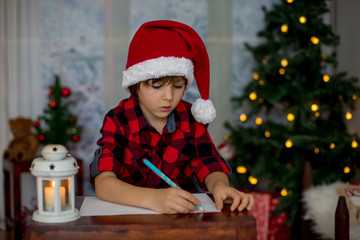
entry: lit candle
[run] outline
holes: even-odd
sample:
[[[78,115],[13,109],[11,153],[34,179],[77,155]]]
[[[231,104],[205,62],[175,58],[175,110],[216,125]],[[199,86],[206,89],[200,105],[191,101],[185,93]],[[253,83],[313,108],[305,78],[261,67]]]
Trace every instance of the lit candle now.
[[[55,189],[54,187],[55,183],[56,182],[52,181],[52,186],[46,187],[45,188],[44,195],[45,193],[45,207],[46,211],[54,211],[54,203]],[[60,187],[60,193],[61,205],[62,207],[65,206],[65,187]]]

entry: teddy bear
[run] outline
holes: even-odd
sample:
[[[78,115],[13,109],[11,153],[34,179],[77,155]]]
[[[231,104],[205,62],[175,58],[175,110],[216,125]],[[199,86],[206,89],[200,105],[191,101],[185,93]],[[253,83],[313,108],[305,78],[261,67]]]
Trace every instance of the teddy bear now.
[[[14,138],[10,142],[8,146],[5,150],[3,154],[3,159],[15,162],[22,162],[30,160],[34,157],[39,145],[37,137],[31,133],[32,121],[33,120],[25,118],[19,117],[14,119],[10,119],[9,122],[10,128]]]

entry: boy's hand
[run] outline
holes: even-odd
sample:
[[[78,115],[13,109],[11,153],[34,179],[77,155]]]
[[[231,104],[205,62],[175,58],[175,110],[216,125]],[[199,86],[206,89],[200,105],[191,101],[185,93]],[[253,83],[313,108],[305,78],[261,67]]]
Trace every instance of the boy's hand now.
[[[254,199],[252,195],[251,194],[247,194],[227,185],[223,184],[219,184],[214,188],[213,197],[214,195],[215,202],[217,209],[221,210],[223,207],[225,199],[226,200],[232,200],[230,210],[233,211],[237,210],[240,211],[244,210],[245,208],[248,210],[252,210],[254,207]]]
[[[182,189],[176,188],[171,187],[171,188],[160,189],[156,189],[156,190],[150,199],[149,206],[152,210],[162,213],[168,214],[175,213],[188,213],[197,209],[196,205],[201,205],[200,201],[190,193]]]
[[[215,201],[216,206],[218,210],[222,210],[225,201],[232,200],[230,210],[234,212],[237,208],[240,212],[245,209],[249,210],[253,209],[254,205],[254,199],[252,195],[244,193],[230,186],[228,178],[223,172],[211,172],[205,179],[205,183],[209,191],[213,194]]]

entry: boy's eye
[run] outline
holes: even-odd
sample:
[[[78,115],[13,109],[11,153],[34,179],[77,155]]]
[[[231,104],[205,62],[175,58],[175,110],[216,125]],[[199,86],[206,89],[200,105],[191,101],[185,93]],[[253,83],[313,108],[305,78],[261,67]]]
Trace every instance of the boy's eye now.
[[[152,88],[156,89],[160,89],[162,87],[159,85],[152,85]]]
[[[182,89],[184,86],[184,84],[177,84],[173,86],[178,89]]]

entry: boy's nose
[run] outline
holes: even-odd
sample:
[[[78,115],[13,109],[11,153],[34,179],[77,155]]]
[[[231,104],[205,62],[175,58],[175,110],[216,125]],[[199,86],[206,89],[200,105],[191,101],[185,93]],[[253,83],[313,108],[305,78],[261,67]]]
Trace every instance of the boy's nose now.
[[[163,97],[164,100],[172,100],[173,96],[173,88],[171,84],[170,84],[168,86],[167,84],[164,88]]]

